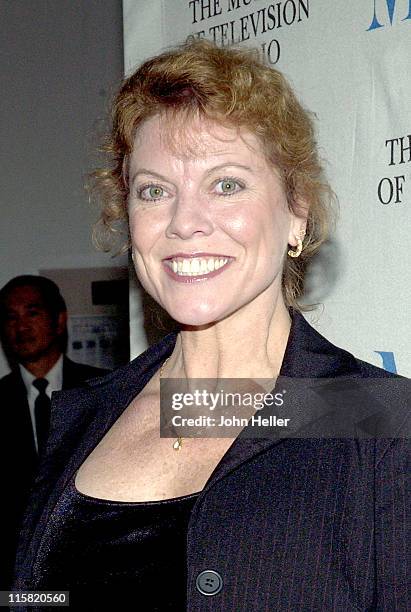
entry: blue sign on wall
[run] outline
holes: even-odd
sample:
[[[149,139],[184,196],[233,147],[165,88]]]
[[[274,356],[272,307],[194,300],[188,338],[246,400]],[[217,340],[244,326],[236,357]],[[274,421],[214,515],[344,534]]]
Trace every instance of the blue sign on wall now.
[[[386,20],[383,24],[378,20],[376,12],[377,2],[385,6],[389,23],[392,27],[394,20],[394,16],[401,21],[411,20],[411,0],[408,0],[408,14],[404,17],[402,19],[397,15],[399,11],[399,4],[398,0],[374,0],[374,13],[372,22],[367,31],[373,30],[384,27],[388,24]]]
[[[378,351],[374,351],[381,356],[382,360],[382,367],[387,371],[393,373],[397,373],[397,369],[395,361],[394,353],[392,352]]]

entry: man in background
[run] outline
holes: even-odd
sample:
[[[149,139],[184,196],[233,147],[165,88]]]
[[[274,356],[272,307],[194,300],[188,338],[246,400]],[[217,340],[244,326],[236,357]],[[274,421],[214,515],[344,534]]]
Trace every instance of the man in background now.
[[[0,337],[12,371],[0,380],[0,448],[3,489],[3,514],[0,530],[0,590],[8,590],[10,586],[17,538],[22,517],[36,472],[39,458],[44,451],[47,440],[50,418],[50,398],[53,391],[80,386],[85,380],[105,374],[105,370],[73,362],[65,354],[67,343],[67,310],[65,302],[56,284],[49,279],[39,276],[25,275],[13,278],[0,291]]]

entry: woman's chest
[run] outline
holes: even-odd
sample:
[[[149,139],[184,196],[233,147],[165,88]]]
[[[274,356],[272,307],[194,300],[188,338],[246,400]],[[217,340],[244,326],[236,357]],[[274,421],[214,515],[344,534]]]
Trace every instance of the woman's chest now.
[[[233,439],[183,439],[181,450],[175,450],[173,446],[176,439],[160,437],[159,411],[151,398],[133,402],[107,432],[81,465],[76,474],[75,485],[79,491],[92,497],[122,501],[149,501],[160,500],[187,495],[202,490],[212,472],[232,443]]]

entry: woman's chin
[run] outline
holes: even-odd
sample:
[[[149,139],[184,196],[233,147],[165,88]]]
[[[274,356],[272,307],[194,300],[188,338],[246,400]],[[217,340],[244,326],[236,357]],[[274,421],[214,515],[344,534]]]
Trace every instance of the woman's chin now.
[[[189,326],[196,326],[194,327],[210,325],[225,317],[224,316],[220,308],[208,308],[210,307],[187,308],[186,304],[185,307],[177,308],[167,308],[166,310],[173,319],[182,325]]]
[[[213,318],[204,316],[196,316],[194,315],[190,316],[186,316],[180,315],[172,317],[179,323],[184,326],[191,327],[199,327],[211,325],[217,321]]]

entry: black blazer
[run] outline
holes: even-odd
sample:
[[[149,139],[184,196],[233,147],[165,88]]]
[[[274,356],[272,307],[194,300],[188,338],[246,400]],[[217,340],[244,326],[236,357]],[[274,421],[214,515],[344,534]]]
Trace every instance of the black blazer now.
[[[407,590],[407,563],[409,559],[409,535],[406,530],[410,499],[406,492],[410,444],[406,438],[374,439],[317,439],[313,438],[249,439],[238,437],[215,469],[195,503],[187,534],[187,609],[191,611],[323,611],[344,612],[356,610],[403,611],[411,609],[411,600]],[[47,455],[43,460],[29,511],[26,515],[17,559],[15,588],[35,589],[32,572],[41,537],[50,515],[66,484],[132,399],[145,385],[174,347],[177,334],[171,333],[128,365],[102,379],[88,383],[88,388],[58,394],[54,405],[53,424]],[[280,376],[379,380],[378,397],[389,396],[393,375],[359,360],[334,346],[314,330],[299,313],[293,313],[292,325]],[[215,595],[203,595],[196,586],[197,576],[206,570],[218,572],[223,586]],[[400,392],[392,401],[403,406],[407,398]],[[294,400],[304,409],[303,394]]]
[[[35,445],[25,384],[17,368],[0,380],[0,395],[1,401],[0,424],[0,446],[1,476],[4,487],[3,491],[7,502],[2,512],[2,520],[0,524],[0,591],[10,587],[19,527],[38,465],[38,457]],[[64,356],[63,361],[63,389],[70,389],[80,385],[87,379],[106,374],[107,370],[77,363]]]

